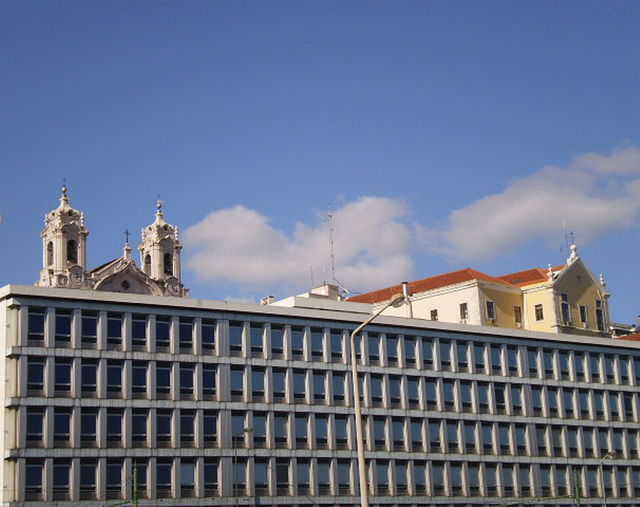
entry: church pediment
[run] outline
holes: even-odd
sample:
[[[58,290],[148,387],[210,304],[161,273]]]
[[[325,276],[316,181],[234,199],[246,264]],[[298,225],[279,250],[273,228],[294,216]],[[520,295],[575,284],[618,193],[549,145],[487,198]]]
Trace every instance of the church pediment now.
[[[163,290],[152,280],[146,275],[131,261],[126,261],[122,258],[104,267],[103,271],[94,273],[95,285],[95,290],[114,292],[153,295],[159,296],[163,295]]]

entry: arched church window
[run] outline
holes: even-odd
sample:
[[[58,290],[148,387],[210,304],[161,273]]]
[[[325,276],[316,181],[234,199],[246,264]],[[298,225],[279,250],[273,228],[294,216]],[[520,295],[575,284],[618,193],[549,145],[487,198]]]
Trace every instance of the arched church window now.
[[[150,275],[151,271],[151,257],[148,253],[144,258],[144,267],[143,269],[145,274]]]
[[[171,275],[173,274],[172,257],[170,253],[166,253],[164,256],[164,274]]]
[[[78,260],[77,249],[77,244],[75,240],[72,239],[67,242],[67,260],[72,263],[76,264]]]
[[[54,250],[53,245],[53,241],[52,243],[51,241],[47,243],[46,250],[46,262],[47,266],[49,266],[53,264],[53,252]]]

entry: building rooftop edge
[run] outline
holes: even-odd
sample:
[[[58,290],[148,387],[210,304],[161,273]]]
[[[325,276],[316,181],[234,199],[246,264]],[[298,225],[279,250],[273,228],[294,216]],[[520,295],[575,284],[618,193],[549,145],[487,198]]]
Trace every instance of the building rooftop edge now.
[[[334,320],[347,322],[362,323],[364,315],[370,315],[373,305],[360,303],[355,311],[337,310],[333,307],[347,302],[334,302],[328,306],[326,301],[296,297],[288,298],[296,300],[305,299],[303,307],[292,304],[283,305],[231,302],[219,300],[187,299],[175,297],[155,296],[110,292],[98,292],[90,290],[44,287],[10,284],[0,287],[0,302],[14,297],[37,298],[104,303],[111,303],[115,305],[142,305],[153,307],[181,308],[196,311],[212,311],[259,314],[267,316],[276,316]],[[381,325],[419,330],[450,332],[522,339],[531,339],[547,342],[601,346],[606,343],[611,348],[640,349],[640,342],[636,341],[568,334],[550,333],[485,326],[451,323],[414,318],[387,316],[379,316],[371,326]],[[365,307],[371,310],[367,313],[362,311]],[[312,304],[321,302],[321,307]]]

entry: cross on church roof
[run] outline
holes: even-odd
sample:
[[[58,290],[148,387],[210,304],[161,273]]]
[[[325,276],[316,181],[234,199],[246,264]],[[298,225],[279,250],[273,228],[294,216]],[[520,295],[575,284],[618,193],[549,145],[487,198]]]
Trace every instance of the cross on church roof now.
[[[129,238],[131,234],[129,230],[127,228],[124,232],[127,245],[129,242]]]

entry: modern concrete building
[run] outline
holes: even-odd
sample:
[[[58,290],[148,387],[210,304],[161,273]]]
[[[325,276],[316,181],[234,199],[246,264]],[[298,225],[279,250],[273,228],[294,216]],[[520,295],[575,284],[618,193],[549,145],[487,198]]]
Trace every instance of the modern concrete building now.
[[[57,234],[43,233],[44,270],[37,287],[10,285],[0,288],[0,370],[5,381],[1,394],[0,436],[4,453],[0,462],[2,505],[115,505],[128,501],[149,505],[360,505],[351,360],[351,333],[372,315],[374,305],[340,300],[331,288],[263,305],[189,299],[180,280],[177,235],[158,212],[153,230],[142,239],[142,270],[126,254],[107,269],[87,270],[84,259],[86,230],[78,212],[68,209],[64,190]],[[381,315],[355,339],[362,398],[366,481],[372,505],[636,505],[640,490],[640,342],[582,334],[556,333]]]
[[[59,288],[7,286],[0,290],[1,367],[4,377],[2,431],[4,453],[2,466],[2,504],[99,504],[134,498],[134,483],[142,505],[315,504],[348,505],[359,504],[352,391],[349,361],[349,333],[369,316],[372,306],[317,298],[293,298],[287,306],[241,304]],[[382,316],[357,340],[362,384],[368,484],[373,505],[494,505],[545,498],[541,505],[573,505],[577,487],[581,505],[601,505],[606,494],[610,505],[635,505],[640,488],[639,438],[640,350],[639,342],[455,324]]]

